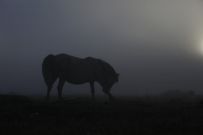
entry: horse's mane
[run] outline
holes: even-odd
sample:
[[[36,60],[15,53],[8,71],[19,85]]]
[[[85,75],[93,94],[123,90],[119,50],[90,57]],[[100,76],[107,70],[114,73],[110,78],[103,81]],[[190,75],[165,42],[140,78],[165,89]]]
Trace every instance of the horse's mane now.
[[[87,57],[84,59],[95,61],[101,66],[104,73],[111,75],[113,75],[113,76],[117,74],[111,65],[103,60],[96,58],[91,57]]]
[[[103,60],[99,59],[96,60],[101,64],[102,68],[102,69],[104,72],[105,73],[109,75],[111,75],[115,76],[117,74],[112,66],[108,63]]]

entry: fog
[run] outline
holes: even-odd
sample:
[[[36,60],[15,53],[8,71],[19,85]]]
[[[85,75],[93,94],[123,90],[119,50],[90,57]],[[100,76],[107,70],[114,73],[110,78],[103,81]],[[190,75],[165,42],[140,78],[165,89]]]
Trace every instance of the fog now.
[[[134,95],[159,93],[170,89],[193,90],[199,93],[203,93],[203,52],[199,51],[203,45],[201,42],[203,39],[202,23],[203,25],[203,3],[199,0],[116,0],[49,0],[0,0],[0,52],[0,93],[45,94],[46,87],[41,74],[41,65],[43,58],[49,54],[65,53],[80,57],[85,57],[90,56],[103,59],[111,64],[120,75],[119,83],[113,87],[113,93],[123,95]],[[89,84],[79,85],[65,84],[64,92],[68,94],[89,93]],[[102,90],[97,86],[97,92]]]

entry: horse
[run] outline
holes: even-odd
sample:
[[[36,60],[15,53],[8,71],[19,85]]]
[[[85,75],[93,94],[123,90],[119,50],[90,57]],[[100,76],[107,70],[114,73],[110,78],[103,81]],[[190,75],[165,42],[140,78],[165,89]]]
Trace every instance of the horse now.
[[[91,57],[81,58],[73,56],[66,54],[59,54],[55,55],[51,54],[47,56],[43,59],[42,66],[42,71],[43,77],[47,87],[47,92],[46,99],[49,100],[50,94],[50,92],[56,80],[59,79],[58,86],[57,85],[58,93],[58,97],[59,99],[63,99],[62,94],[62,90],[65,82],[71,83],[74,84],[81,84],[88,83],[90,84],[91,92],[91,96],[94,101],[95,97],[95,89],[94,84],[95,82],[99,83],[102,88],[103,92],[108,96],[109,100],[112,100],[114,98],[111,93],[110,91],[113,85],[119,81],[119,75],[110,64],[100,59]]]

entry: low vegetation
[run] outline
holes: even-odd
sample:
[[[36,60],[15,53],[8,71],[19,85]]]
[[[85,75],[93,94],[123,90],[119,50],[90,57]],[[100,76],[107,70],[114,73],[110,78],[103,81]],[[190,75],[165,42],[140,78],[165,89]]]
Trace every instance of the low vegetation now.
[[[154,134],[169,134],[178,135],[185,134],[183,135],[199,134],[203,133],[203,106],[200,99],[191,100],[188,102],[183,102],[179,100],[165,100],[159,97],[152,97],[118,98],[115,102],[107,103],[100,99],[93,102],[88,98],[84,97],[78,98],[68,98],[63,101],[54,100],[47,102],[39,98],[21,96],[1,95],[0,97],[0,134],[3,135],[11,134],[12,135],[17,133],[21,135],[73,135],[117,135]]]

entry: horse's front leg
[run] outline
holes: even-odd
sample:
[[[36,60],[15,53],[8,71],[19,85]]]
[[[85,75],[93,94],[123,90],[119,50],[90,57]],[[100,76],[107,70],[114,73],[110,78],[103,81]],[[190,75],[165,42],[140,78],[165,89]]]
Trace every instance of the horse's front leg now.
[[[95,100],[95,91],[94,82],[90,82],[91,94],[92,100]]]
[[[110,89],[103,88],[103,92],[107,94],[109,98],[109,101],[113,101],[115,99],[113,95],[111,94]]]
[[[58,97],[59,99],[63,99],[62,96],[62,91],[65,81],[65,80],[60,78],[59,80],[58,87]]]

